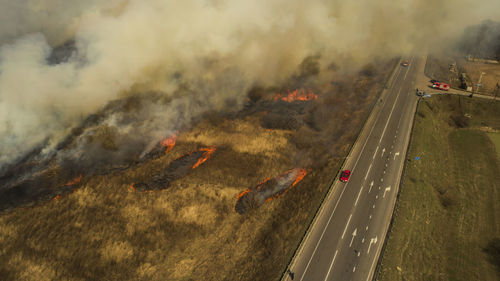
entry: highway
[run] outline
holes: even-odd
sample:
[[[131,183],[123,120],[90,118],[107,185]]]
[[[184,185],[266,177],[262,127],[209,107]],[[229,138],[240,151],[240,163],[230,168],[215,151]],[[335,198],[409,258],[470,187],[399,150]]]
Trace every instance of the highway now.
[[[336,179],[309,230],[288,267],[294,274],[294,280],[306,281],[349,280],[371,280],[380,254],[393,212],[409,139],[415,110],[418,99],[415,93],[415,81],[418,73],[423,71],[424,60],[420,57],[408,57],[409,67],[399,66],[394,70],[385,90],[381,95],[356,141],[343,167],[352,171],[351,177],[347,183],[343,183]],[[291,275],[285,274],[281,280],[291,280]]]

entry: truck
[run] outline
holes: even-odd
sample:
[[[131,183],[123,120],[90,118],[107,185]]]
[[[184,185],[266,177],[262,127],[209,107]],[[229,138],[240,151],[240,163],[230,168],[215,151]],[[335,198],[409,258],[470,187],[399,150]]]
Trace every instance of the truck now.
[[[439,89],[439,90],[448,91],[450,88],[450,84],[438,82],[434,82],[432,86],[432,88]]]

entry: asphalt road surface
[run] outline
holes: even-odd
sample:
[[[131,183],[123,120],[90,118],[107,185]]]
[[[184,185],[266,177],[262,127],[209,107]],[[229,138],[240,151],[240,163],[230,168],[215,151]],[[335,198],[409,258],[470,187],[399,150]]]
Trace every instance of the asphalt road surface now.
[[[353,171],[347,184],[336,180],[311,227],[289,266],[294,275],[294,280],[306,281],[347,280],[372,280],[374,272],[393,212],[410,134],[414,114],[418,98],[415,93],[415,81],[418,72],[423,71],[424,61],[419,57],[409,57],[409,67],[397,66],[388,83],[387,89],[382,93],[358,138],[343,168]],[[289,275],[285,274],[281,280],[291,280]]]

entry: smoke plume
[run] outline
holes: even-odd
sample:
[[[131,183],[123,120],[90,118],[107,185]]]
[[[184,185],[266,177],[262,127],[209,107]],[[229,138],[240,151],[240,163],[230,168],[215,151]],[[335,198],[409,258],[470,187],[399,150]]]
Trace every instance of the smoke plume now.
[[[109,116],[105,123],[111,126],[121,121],[127,124],[117,135],[129,134],[137,128],[141,137],[151,143],[171,134],[205,111],[237,109],[244,103],[248,90],[255,85],[278,85],[293,74],[305,57],[320,54],[323,69],[334,59],[338,65],[344,58],[356,66],[375,57],[381,58],[410,51],[414,47],[459,33],[464,26],[492,16],[497,18],[500,2],[488,0],[480,4],[473,0],[407,1],[329,1],[323,0],[301,1],[296,0],[254,1],[195,0],[179,1],[154,0],[150,1],[126,0],[101,1],[49,0],[0,0],[0,138],[0,169],[38,147],[48,154],[70,129],[82,122],[84,117],[101,109],[109,102],[123,97],[145,93],[160,93],[163,101],[133,112],[138,115],[134,122],[125,122],[130,116]]]
[[[467,54],[477,57],[489,59],[495,59],[500,60],[500,22],[488,21],[481,22],[481,24],[467,27],[464,32],[458,43],[459,49]]]

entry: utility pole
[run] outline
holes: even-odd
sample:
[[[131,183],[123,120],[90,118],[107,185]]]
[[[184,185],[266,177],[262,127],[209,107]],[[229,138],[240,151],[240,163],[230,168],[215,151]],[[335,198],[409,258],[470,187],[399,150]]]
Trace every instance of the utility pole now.
[[[481,72],[481,74],[478,81],[477,86],[476,93],[480,93],[479,92],[480,87],[482,87],[482,84],[481,83],[483,75],[487,73],[483,72]]]
[[[484,74],[486,74],[485,72],[481,72],[481,73],[475,88],[475,91],[474,91],[468,96],[472,98],[473,95],[479,93],[479,88],[482,87],[481,81]]]

